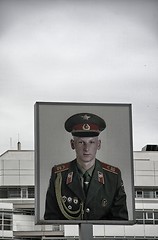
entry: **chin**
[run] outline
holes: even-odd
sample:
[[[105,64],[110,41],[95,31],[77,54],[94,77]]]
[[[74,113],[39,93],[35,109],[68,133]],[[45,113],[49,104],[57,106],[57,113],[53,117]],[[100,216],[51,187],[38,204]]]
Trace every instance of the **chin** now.
[[[83,158],[82,161],[85,162],[89,162],[93,160],[94,159],[90,158],[86,157],[88,158]]]

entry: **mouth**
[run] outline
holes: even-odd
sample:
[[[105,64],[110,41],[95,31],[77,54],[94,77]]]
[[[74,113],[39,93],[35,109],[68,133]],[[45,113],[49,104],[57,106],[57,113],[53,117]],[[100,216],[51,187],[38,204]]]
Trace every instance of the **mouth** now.
[[[92,154],[85,154],[87,153],[83,154],[85,156],[90,156]]]

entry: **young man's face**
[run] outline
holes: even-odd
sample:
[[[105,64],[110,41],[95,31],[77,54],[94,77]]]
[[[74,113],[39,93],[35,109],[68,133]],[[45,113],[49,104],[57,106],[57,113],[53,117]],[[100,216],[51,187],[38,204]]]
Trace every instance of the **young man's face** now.
[[[87,163],[93,161],[95,161],[96,154],[97,150],[99,150],[101,146],[101,141],[97,138],[99,137],[73,137],[75,138],[71,140],[71,146],[73,150],[74,148],[76,152],[76,156],[79,163]]]

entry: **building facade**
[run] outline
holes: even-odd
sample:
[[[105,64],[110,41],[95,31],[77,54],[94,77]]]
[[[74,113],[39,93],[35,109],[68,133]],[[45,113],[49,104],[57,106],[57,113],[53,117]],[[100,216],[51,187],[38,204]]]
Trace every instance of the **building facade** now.
[[[28,150],[21,150],[18,146],[17,150],[8,150],[0,156],[0,239],[25,239],[29,240],[34,239],[34,240],[45,239],[54,239],[59,240],[64,239],[71,240],[79,239],[79,230],[77,225],[35,225],[34,208],[34,151]],[[136,224],[131,226],[127,225],[126,226],[94,225],[93,228],[93,235],[96,239],[158,239],[158,149],[157,145],[148,145],[141,150],[134,152],[134,174],[135,196],[136,218]]]

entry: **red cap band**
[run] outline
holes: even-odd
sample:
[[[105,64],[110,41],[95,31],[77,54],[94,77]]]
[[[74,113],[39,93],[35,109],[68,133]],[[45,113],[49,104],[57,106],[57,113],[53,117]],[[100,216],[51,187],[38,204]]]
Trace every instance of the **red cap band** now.
[[[99,131],[99,129],[97,125],[93,124],[83,123],[85,124],[79,124],[74,126],[72,131]]]

